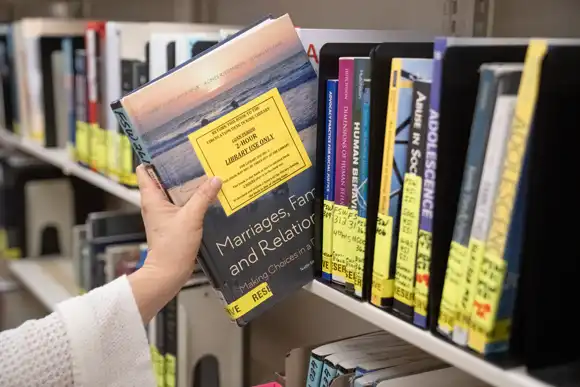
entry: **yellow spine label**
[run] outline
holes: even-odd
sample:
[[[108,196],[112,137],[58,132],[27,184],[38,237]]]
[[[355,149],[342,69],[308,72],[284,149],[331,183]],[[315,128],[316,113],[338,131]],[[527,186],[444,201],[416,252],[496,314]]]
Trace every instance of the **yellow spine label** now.
[[[349,208],[348,211],[348,234],[346,246],[346,270],[345,283],[350,284],[354,289],[355,279],[357,248],[357,237],[358,217],[357,210]]]
[[[165,384],[165,387],[176,387],[176,357],[171,354],[165,354],[165,376],[164,380]]]
[[[113,130],[105,130],[105,134],[107,137],[107,145],[106,149],[107,157],[107,170],[108,174],[112,179],[116,180],[120,180],[121,174],[121,161],[122,155],[120,152],[120,145],[119,147],[120,140],[118,132]]]
[[[423,316],[427,316],[428,298],[429,290],[430,270],[432,239],[432,235],[430,232],[423,230],[419,230],[418,237],[417,260],[415,287],[415,305],[414,312]]]
[[[378,211],[383,214],[389,214],[390,195],[392,174],[394,154],[394,150],[397,121],[397,111],[398,107],[397,100],[397,74],[400,74],[402,62],[396,57],[392,62],[391,79],[390,84],[388,108],[386,120],[386,125],[382,166],[382,172],[380,189],[379,206]]]
[[[395,283],[395,291],[394,298],[403,303],[410,306],[414,306],[415,266],[416,268],[417,237],[419,225],[422,178],[413,174],[406,174],[404,180],[399,235],[396,264]]]
[[[522,74],[511,132],[506,151],[507,156],[503,168],[490,226],[490,231],[486,242],[484,256],[478,278],[472,316],[472,323],[473,331],[478,331],[489,334],[493,331],[506,270],[506,263],[503,259],[515,200],[526,150],[527,141],[536,105],[537,96],[540,84],[540,76],[543,59],[548,49],[547,40],[532,40],[529,44]]]
[[[349,212],[348,208],[342,205],[335,204],[334,208],[333,241],[332,250],[333,248],[332,271],[332,275],[333,279],[340,283],[344,283],[346,275],[346,259],[348,243],[348,224]]]
[[[67,142],[67,153],[71,161],[77,161],[76,149],[75,148],[73,144],[69,142]]]
[[[457,306],[462,289],[463,263],[466,258],[468,259],[468,249],[464,246],[452,240],[450,250],[442,295],[439,318],[438,319],[438,326],[449,333],[453,328],[455,324],[455,320],[457,313]]]
[[[392,218],[379,213],[377,221],[373,267],[371,301],[374,305],[381,306],[381,302],[383,298],[392,298],[394,293],[394,282],[390,277],[390,257],[392,242]]]
[[[467,267],[462,288],[462,293],[459,298],[457,308],[457,313],[456,326],[464,331],[468,330],[470,325],[471,317],[477,284],[477,280],[485,248],[485,243],[471,238],[467,254],[469,263]]]
[[[103,173],[106,171],[107,161],[107,138],[106,131],[98,126],[98,124],[90,124],[90,164],[91,168],[95,170]]]
[[[228,216],[250,204],[275,188],[280,186],[312,166],[311,162],[302,140],[295,127],[278,89],[274,88],[189,135],[189,140],[207,176],[219,176],[223,182],[218,198],[226,215]]]
[[[269,298],[273,296],[273,294],[267,282],[264,282],[259,285],[227,306],[226,309],[232,319],[235,320],[243,316]]]
[[[44,147],[45,141],[45,135],[44,131],[41,131],[36,129],[31,132],[31,134],[30,139],[37,143],[43,145]]]
[[[334,202],[329,200],[324,200],[323,209],[323,230],[322,253],[322,270],[324,278],[330,280],[332,275],[333,243],[333,224]]]
[[[87,164],[89,163],[90,137],[90,133],[88,124],[86,122],[78,121],[76,123],[76,153],[78,161]]]
[[[366,232],[366,218],[361,217],[357,215],[357,222],[355,230],[355,235],[354,239],[356,247],[355,256],[355,265],[354,282],[355,294],[360,297],[362,297],[362,291],[364,270],[365,254]]]
[[[495,326],[491,334],[487,334],[479,330],[471,332],[470,333],[468,344],[470,348],[482,354],[486,352],[485,350],[487,345],[502,341],[506,342],[510,339],[511,325],[511,319],[504,319],[496,322]]]

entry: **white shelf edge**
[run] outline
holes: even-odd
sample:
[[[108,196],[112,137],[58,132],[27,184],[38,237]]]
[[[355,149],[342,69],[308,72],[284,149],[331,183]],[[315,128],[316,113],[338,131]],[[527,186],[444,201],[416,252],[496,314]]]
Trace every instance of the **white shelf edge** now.
[[[458,368],[492,385],[500,387],[549,387],[551,386],[528,375],[524,367],[508,370],[504,370],[446,342],[387,313],[367,303],[358,301],[315,280],[304,289],[376,326],[393,334]],[[140,206],[140,196],[138,190],[127,188],[68,159],[65,149],[47,149],[26,139],[22,139],[0,128],[0,141],[19,149],[62,169],[64,173],[76,176],[136,206]],[[59,302],[72,296],[53,279],[45,275],[37,265],[32,264],[28,267],[18,265],[27,263],[23,261],[15,261],[9,266],[15,275],[51,310]],[[37,289],[44,283],[49,283],[50,291]],[[20,278],[21,275],[29,279]],[[24,276],[24,272],[30,276]]]
[[[0,141],[9,146],[13,147],[38,158],[61,169],[66,175],[73,175],[111,194],[136,206],[140,206],[140,196],[137,189],[131,189],[113,181],[107,177],[81,166],[68,158],[66,149],[48,149],[27,139],[23,139],[3,129],[0,129]]]
[[[434,336],[430,332],[422,330],[401,320],[394,316],[367,303],[356,300],[314,279],[313,282],[305,286],[304,289],[380,328],[397,336],[415,346],[472,375],[492,385],[500,387],[548,387],[551,386],[528,375],[523,367],[507,370],[500,368],[442,340]]]
[[[9,262],[9,269],[14,276],[50,311],[55,311],[56,305],[77,295],[70,294],[55,278],[49,275],[43,270],[41,262],[26,258]]]

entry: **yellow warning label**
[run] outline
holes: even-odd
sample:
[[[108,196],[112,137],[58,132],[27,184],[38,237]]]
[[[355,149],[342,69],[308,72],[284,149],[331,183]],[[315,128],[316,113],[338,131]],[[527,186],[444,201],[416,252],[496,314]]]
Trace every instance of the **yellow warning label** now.
[[[273,295],[273,294],[266,281],[256,287],[227,306],[226,309],[232,319],[235,320],[241,317],[265,301]]]
[[[490,253],[486,252],[481,263],[473,305],[471,320],[473,326],[485,333],[491,333],[494,327],[498,306],[502,291],[506,268],[506,262],[502,259]]]
[[[383,298],[392,298],[394,291],[394,282],[390,275],[390,258],[392,242],[392,228],[393,224],[392,217],[378,213],[374,253],[372,282],[371,301],[374,305],[381,306],[381,302]]]
[[[78,161],[87,164],[89,163],[90,135],[88,123],[80,121],[76,121],[76,153]]]
[[[189,135],[189,139],[205,171],[208,176],[219,176],[224,183],[218,197],[226,214],[230,215],[312,166],[311,162],[277,88],[275,88],[195,132]]]
[[[323,230],[322,253],[322,270],[324,279],[329,280],[331,279],[332,271],[332,264],[333,252],[332,248],[333,240],[333,222],[334,202],[329,200],[324,200],[323,215]]]

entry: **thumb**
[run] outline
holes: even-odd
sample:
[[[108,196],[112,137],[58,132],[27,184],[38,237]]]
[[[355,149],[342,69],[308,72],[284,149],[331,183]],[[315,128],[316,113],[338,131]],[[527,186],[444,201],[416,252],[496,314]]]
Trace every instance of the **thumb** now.
[[[215,176],[209,178],[201,185],[198,188],[183,208],[187,212],[188,216],[196,222],[202,223],[207,210],[216,197],[222,186],[222,182],[220,178]]]

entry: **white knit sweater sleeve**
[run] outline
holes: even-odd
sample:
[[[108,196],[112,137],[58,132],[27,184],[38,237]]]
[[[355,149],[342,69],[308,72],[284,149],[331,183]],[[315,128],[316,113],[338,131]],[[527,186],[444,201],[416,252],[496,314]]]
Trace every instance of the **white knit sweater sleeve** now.
[[[37,386],[56,387],[128,386],[149,387],[155,386],[155,382],[149,348],[143,324],[127,277],[122,277],[85,295],[73,298],[58,305],[56,311],[43,319],[27,321],[18,328],[0,333],[0,386],[5,387],[20,386],[33,387]]]

